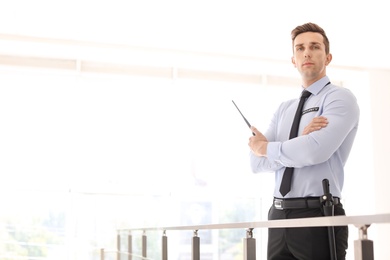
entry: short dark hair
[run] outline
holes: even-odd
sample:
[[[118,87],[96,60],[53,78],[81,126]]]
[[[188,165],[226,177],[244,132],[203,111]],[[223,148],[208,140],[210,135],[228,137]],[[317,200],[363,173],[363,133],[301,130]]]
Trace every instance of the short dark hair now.
[[[305,24],[298,26],[294,29],[292,30],[291,35],[292,41],[294,46],[294,41],[297,36],[302,33],[309,32],[313,32],[320,33],[323,37],[323,42],[325,46],[325,50],[326,54],[329,54],[330,50],[330,46],[329,41],[324,30],[321,27],[314,23],[305,23]]]

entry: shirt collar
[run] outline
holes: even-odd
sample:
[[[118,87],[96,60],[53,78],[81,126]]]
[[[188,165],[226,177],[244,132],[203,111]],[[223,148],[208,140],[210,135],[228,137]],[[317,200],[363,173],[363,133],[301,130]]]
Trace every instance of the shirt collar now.
[[[310,92],[314,95],[317,95],[330,81],[328,76],[324,76],[324,77],[315,82],[306,88],[306,90]]]

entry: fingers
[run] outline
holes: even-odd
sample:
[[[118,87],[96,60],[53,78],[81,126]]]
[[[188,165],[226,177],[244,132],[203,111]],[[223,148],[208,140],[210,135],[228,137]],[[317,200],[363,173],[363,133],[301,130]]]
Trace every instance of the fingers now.
[[[252,126],[251,127],[252,132],[254,135],[249,138],[249,140],[254,142],[258,141],[262,141],[267,142],[267,140],[265,136],[256,128]]]
[[[265,136],[259,131],[254,127],[253,126],[250,128],[255,135],[250,137],[249,140],[248,144],[251,150],[255,155],[260,156],[266,156],[266,154],[267,146],[268,142]]]
[[[250,129],[251,129],[253,133],[257,134],[260,133],[254,126],[251,126]]]
[[[321,122],[322,121],[326,121],[327,122],[328,121],[326,117],[322,116],[317,117],[313,118],[313,121]]]
[[[311,122],[305,127],[302,134],[305,135],[315,131],[317,131],[327,126],[328,125],[328,121],[326,117],[322,116],[314,118],[313,118]]]
[[[320,116],[321,117],[316,117],[312,119],[312,120],[309,124],[308,126],[315,127],[325,127],[328,123],[328,121],[326,117]]]
[[[328,125],[328,121],[326,117],[321,116],[321,117],[314,118],[313,121],[315,126],[318,127],[326,127]]]
[[[249,137],[249,141],[248,145],[251,146],[251,144],[256,136],[259,132],[254,126],[251,126],[250,129],[252,132],[253,136]]]

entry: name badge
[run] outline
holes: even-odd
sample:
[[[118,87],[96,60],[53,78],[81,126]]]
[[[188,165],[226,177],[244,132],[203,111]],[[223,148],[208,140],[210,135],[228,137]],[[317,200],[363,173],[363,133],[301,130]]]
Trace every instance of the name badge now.
[[[309,108],[303,111],[302,114],[303,115],[310,112],[315,112],[319,110],[319,107],[311,107],[313,108]]]

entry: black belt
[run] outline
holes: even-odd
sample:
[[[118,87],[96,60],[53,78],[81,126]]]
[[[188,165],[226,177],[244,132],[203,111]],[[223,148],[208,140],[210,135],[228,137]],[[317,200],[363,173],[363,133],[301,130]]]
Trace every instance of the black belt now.
[[[323,206],[322,202],[320,201],[320,197],[308,197],[306,198],[298,198],[284,199],[274,198],[273,205],[273,207],[280,210],[287,209],[293,209],[314,208],[319,208]],[[337,197],[333,197],[333,205],[341,204],[340,203],[340,199]]]

